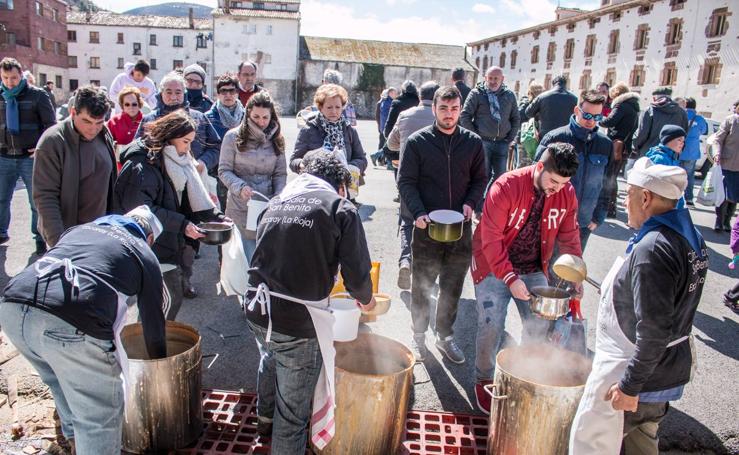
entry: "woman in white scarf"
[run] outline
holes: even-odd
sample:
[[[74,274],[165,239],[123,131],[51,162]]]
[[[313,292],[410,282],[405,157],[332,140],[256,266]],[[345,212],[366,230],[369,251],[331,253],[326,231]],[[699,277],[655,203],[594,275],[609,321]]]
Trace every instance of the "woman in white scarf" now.
[[[190,145],[196,138],[196,124],[184,110],[178,110],[147,124],[145,135],[128,146],[121,152],[122,169],[115,186],[116,211],[124,213],[142,204],[146,204],[162,223],[163,231],[152,248],[162,265],[166,288],[164,307],[166,318],[173,321],[181,304],[187,274],[195,251],[199,248],[197,239],[204,237],[195,224],[206,221],[228,221],[217,209],[196,169],[196,164],[190,152]]]

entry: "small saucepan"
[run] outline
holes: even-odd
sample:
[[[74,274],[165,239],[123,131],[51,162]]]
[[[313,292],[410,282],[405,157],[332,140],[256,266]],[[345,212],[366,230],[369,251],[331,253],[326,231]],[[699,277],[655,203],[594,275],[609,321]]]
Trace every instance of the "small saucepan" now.
[[[539,287],[533,287],[530,291],[530,308],[533,313],[544,319],[551,320],[555,320],[565,315],[569,312],[569,304],[571,297],[570,293],[559,288],[548,286],[541,286]]]
[[[231,238],[233,230],[233,223],[217,222],[208,222],[206,223],[201,223],[197,226],[199,231],[205,235],[205,237],[198,239],[203,243],[210,245],[221,245],[229,241]]]
[[[429,217],[431,221],[428,226],[428,234],[431,239],[440,242],[455,242],[461,238],[463,234],[464,218],[464,214],[451,210],[435,210],[430,213]]]

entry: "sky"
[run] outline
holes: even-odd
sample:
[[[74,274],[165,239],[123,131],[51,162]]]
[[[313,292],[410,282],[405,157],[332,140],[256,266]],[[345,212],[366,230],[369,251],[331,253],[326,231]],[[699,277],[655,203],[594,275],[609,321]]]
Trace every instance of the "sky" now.
[[[451,44],[458,45],[553,20],[558,0],[335,0],[301,0],[301,35],[410,42]],[[163,2],[148,0],[94,0],[99,6],[117,12],[122,12],[132,8]],[[561,6],[594,9],[601,3],[597,0],[560,0]],[[215,7],[217,0],[190,0],[191,3],[197,3]]]

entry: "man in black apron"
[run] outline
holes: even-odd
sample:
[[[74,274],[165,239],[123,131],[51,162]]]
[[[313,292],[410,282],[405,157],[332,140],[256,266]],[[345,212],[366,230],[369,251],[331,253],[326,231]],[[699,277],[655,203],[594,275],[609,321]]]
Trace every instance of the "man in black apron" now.
[[[658,454],[658,426],[669,408],[669,402],[681,398],[685,384],[690,381],[695,363],[695,355],[690,334],[693,320],[702,292],[708,266],[707,249],[702,237],[693,224],[688,209],[675,209],[687,185],[687,174],[678,166],[655,165],[645,157],[638,160],[629,174],[626,202],[629,226],[640,231],[630,239],[625,258],[618,257],[602,284],[596,332],[596,343],[592,369],[571,430],[569,451],[570,455],[619,454],[622,443],[626,454]]]
[[[271,449],[273,454],[288,455],[305,453],[308,425],[311,421],[312,441],[321,449],[333,435],[333,344],[332,317],[328,309],[330,293],[340,266],[344,284],[350,295],[367,311],[375,306],[370,275],[371,263],[362,223],[356,208],[345,196],[351,175],[342,162],[331,153],[318,152],[305,159],[304,171],[272,199],[258,226],[256,247],[249,271],[249,304],[246,309],[250,327],[255,336],[261,355],[258,378],[258,430],[260,434],[272,434]]]
[[[162,309],[163,287],[159,264],[150,247],[163,228],[145,205],[123,215],[104,216],[93,222],[70,228],[47,254],[14,277],[5,288],[0,311],[0,320],[4,332],[19,351],[37,371],[52,392],[64,437],[71,441],[78,455],[120,455],[124,407],[124,391],[127,361],[119,336],[126,319],[127,297],[136,295],[148,355],[153,359],[166,357],[165,324]]]

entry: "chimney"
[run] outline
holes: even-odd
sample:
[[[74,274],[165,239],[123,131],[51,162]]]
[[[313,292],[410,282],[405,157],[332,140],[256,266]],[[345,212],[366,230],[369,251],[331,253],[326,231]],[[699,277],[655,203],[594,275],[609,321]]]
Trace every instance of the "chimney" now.
[[[194,15],[194,10],[191,6],[188,13],[189,23],[190,30],[195,28]]]
[[[90,9],[87,9],[85,13],[85,21],[89,23],[91,20],[91,13]]]

